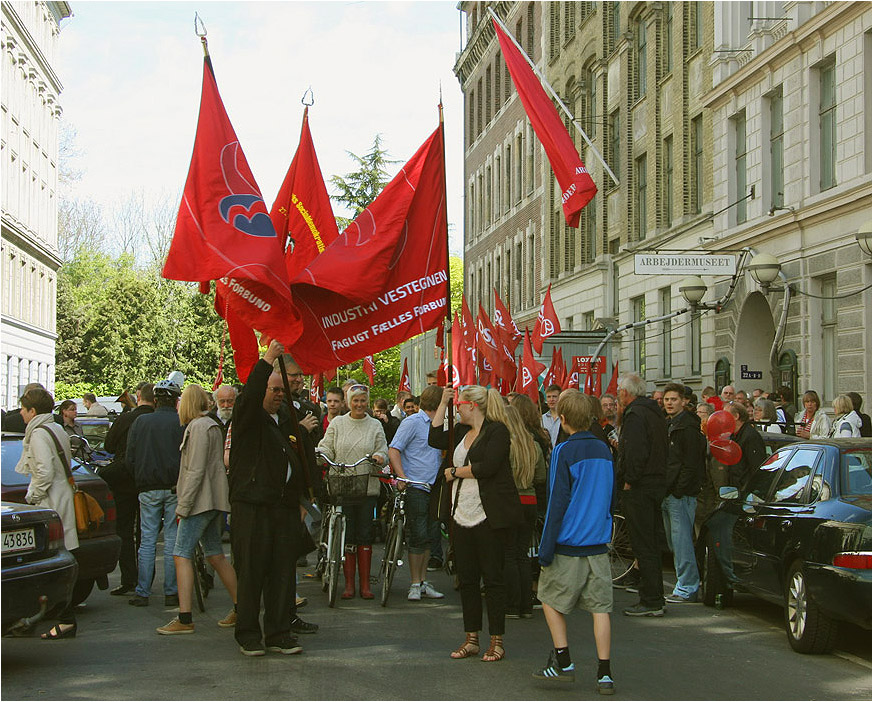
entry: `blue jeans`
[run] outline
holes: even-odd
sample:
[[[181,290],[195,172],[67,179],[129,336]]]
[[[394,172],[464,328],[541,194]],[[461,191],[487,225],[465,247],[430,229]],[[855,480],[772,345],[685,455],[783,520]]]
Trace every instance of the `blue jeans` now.
[[[173,557],[177,528],[175,511],[177,504],[177,495],[168,489],[146,491],[139,493],[141,530],[141,539],[138,555],[139,564],[136,594],[142,597],[149,597],[155,573],[155,561],[157,537],[162,525],[164,532],[164,595],[177,595],[176,573]]]
[[[662,501],[662,511],[668,547],[673,553],[677,581],[672,594],[687,598],[695,597],[700,585],[700,579],[694,550],[694,522],[696,510],[696,497],[686,496],[677,498],[669,494]]]

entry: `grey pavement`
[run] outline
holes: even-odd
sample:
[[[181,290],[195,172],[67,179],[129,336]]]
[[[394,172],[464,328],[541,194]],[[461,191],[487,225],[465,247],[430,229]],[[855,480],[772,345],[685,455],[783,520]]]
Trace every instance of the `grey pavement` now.
[[[576,683],[554,687],[531,680],[530,673],[545,663],[551,644],[541,609],[530,620],[507,620],[505,661],[486,664],[477,658],[455,661],[448,654],[464,640],[460,600],[445,572],[427,574],[436,587],[447,594],[445,599],[407,603],[408,570],[398,572],[387,609],[356,597],[330,610],[318,583],[302,576],[312,568],[300,568],[300,593],[310,599],[301,616],[320,625],[320,633],[301,637],[303,655],[244,658],[235,645],[232,632],[215,624],[230,609],[230,599],[219,583],[208,597],[206,613],[195,612],[195,635],[163,637],[153,631],[174,617],[175,610],[163,608],[163,596],[153,594],[149,608],[129,607],[126,599],[95,590],[78,614],[80,632],[76,639],[48,642],[32,638],[3,638],[1,695],[5,699],[283,700],[288,699],[560,700],[597,698],[593,682],[596,666],[590,615],[580,611],[569,617],[570,647],[577,669]],[[666,617],[658,619],[631,619],[620,614],[622,607],[635,603],[635,595],[615,590],[612,661],[618,699],[753,699],[758,700],[871,699],[870,633],[849,629],[836,655],[804,656],[791,651],[782,628],[781,609],[740,594],[733,609],[717,610],[698,604],[668,605]],[[374,565],[382,550],[374,546]],[[110,580],[111,587],[118,583],[117,573]],[[160,593],[160,572],[154,590]]]

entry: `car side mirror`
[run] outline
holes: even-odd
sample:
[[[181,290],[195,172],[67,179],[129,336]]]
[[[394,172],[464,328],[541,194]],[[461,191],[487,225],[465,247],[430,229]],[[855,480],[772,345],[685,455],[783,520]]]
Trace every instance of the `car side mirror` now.
[[[723,486],[719,488],[719,498],[723,500],[736,500],[739,496],[739,492],[738,488],[730,486]]]

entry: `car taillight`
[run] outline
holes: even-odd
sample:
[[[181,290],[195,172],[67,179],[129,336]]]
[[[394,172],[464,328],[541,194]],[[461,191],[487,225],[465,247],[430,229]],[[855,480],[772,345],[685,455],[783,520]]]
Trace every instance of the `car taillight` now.
[[[868,552],[864,553],[858,552],[849,552],[845,553],[836,554],[833,559],[833,565],[837,567],[856,569],[871,569],[871,562],[873,562],[873,555]]]
[[[53,517],[48,524],[48,547],[50,551],[57,551],[64,547],[64,529],[62,523],[59,518]]]
[[[113,522],[116,521],[116,512],[114,496],[111,491],[107,491],[106,498],[105,521],[109,521]]]

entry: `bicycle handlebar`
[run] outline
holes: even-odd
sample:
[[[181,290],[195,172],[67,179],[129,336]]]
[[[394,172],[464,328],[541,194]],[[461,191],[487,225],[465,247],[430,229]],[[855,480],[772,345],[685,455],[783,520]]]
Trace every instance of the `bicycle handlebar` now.
[[[365,462],[370,462],[376,465],[380,465],[374,461],[371,454],[366,455],[354,463],[350,464],[339,463],[334,461],[321,452],[317,450],[315,450],[316,456],[325,461],[328,465],[344,469],[357,467],[359,465]]]
[[[431,484],[426,482],[410,480],[410,479],[401,477],[393,473],[385,473],[379,476],[380,480],[394,480],[415,486],[419,486],[427,488],[429,490],[431,488]]]

